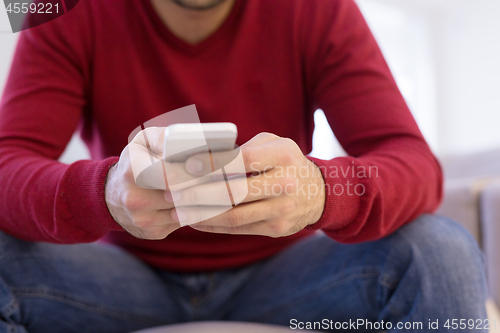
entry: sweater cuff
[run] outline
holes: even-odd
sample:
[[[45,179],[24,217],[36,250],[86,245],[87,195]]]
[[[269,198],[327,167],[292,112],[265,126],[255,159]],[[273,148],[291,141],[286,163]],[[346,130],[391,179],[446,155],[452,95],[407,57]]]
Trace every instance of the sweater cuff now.
[[[75,223],[89,234],[96,238],[100,238],[110,231],[121,231],[125,230],[112,218],[105,201],[105,184],[110,167],[117,163],[119,159],[118,157],[111,157],[101,161],[83,160],[70,164],[64,186],[66,194],[66,198],[73,223]]]
[[[342,229],[355,219],[359,211],[361,198],[360,193],[360,182],[354,174],[348,170],[354,167],[354,158],[348,157],[341,157],[330,160],[323,160],[313,157],[305,156],[310,160],[321,170],[325,184],[325,204],[323,213],[319,220],[315,223],[306,227],[307,230],[317,230],[326,228],[330,231]]]

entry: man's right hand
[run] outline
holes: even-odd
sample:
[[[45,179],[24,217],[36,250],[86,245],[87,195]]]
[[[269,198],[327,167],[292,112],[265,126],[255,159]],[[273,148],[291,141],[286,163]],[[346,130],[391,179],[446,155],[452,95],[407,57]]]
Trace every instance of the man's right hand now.
[[[162,158],[164,128],[148,128],[140,133],[125,147],[120,156],[119,162],[110,168],[105,187],[105,200],[110,213],[116,222],[132,235],[142,239],[163,239],[179,228],[180,224],[172,219],[171,212],[174,205],[165,199],[171,194],[168,190],[152,189],[145,189],[138,186],[135,181],[131,161],[131,154],[133,160],[147,162],[151,160],[151,154],[158,158]],[[174,168],[182,173],[184,169],[182,164],[182,168]],[[191,178],[193,177],[187,174],[178,176]]]

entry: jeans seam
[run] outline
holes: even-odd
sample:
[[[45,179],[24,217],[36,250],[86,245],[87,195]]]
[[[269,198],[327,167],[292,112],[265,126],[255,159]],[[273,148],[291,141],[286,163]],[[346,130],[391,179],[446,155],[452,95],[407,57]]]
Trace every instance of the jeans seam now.
[[[379,268],[366,268],[359,270],[362,272],[353,274],[337,280],[331,282],[320,288],[315,290],[311,293],[295,299],[293,299],[286,303],[286,305],[277,308],[269,312],[265,315],[256,317],[256,321],[268,320],[274,314],[280,311],[285,311],[288,309],[305,300],[312,299],[317,297],[322,294],[327,290],[331,289],[355,279],[364,278],[368,278],[377,277],[380,273]]]
[[[11,316],[19,306],[19,303],[14,297],[10,303],[10,304],[1,310],[0,312],[3,317],[7,318]]]
[[[97,304],[82,300],[80,300],[75,297],[56,290],[21,287],[12,287],[11,289],[13,294],[18,297],[31,298],[36,298],[63,303],[70,306],[92,313],[103,316],[119,320],[146,325],[160,325],[164,323],[161,321],[123,312],[122,311],[106,308]]]

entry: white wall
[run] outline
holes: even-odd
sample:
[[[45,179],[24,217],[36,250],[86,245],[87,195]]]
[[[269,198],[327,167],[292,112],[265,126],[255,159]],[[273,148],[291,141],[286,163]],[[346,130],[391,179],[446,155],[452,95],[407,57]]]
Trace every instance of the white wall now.
[[[390,7],[406,14],[420,32],[406,32],[405,37],[410,43],[429,49],[425,51],[431,73],[422,76],[417,80],[418,92],[428,95],[419,105],[409,100],[403,84],[398,83],[431,146],[441,155],[461,154],[500,148],[500,60],[500,0],[357,0],[363,10],[367,2],[372,7]],[[397,57],[397,52],[391,50],[391,33],[381,31],[383,25],[369,19],[378,11],[372,8],[370,12],[364,10],[369,24],[374,23],[372,28],[398,81],[398,76],[409,76],[391,59]],[[422,66],[423,62],[417,58],[412,60],[415,67],[424,70]],[[408,43],[402,43],[401,47],[408,47]],[[426,42],[421,39],[429,38]]]
[[[500,0],[476,0],[472,1],[460,0],[455,0],[440,17],[435,17],[434,25],[439,34],[436,34],[436,53],[439,66],[438,95],[439,110],[440,143],[443,152],[450,153],[480,151],[500,147]]]
[[[9,72],[10,66],[19,34],[12,34],[5,7],[0,2],[0,91],[3,93],[6,80]],[[89,158],[88,150],[78,136],[74,136],[60,159],[62,162],[69,163],[81,159]]]
[[[11,28],[8,20],[7,13],[4,6],[0,2],[0,91],[3,91],[3,89],[13,55],[15,44],[17,40],[17,35],[11,33]]]
[[[3,32],[1,27],[4,22],[0,20],[0,91],[3,92],[5,84],[9,71],[17,40],[18,34],[13,34],[10,32]],[[72,139],[60,159],[63,163],[71,163],[77,160],[89,158],[88,150],[78,136],[74,135]]]
[[[439,142],[437,123],[436,83],[435,68],[430,31],[427,17],[420,12],[372,0],[357,0],[358,4],[366,19],[382,51],[400,89],[422,132],[433,149],[438,150]]]
[[[439,137],[436,90],[436,76],[434,53],[430,27],[428,18],[422,10],[410,10],[408,0],[394,2],[378,0],[356,0],[382,51],[398,85],[424,136],[434,151],[439,151]],[[318,157],[327,159],[344,153],[328,127],[324,123],[324,115],[319,111],[315,116],[316,129],[313,141],[314,147],[312,155]],[[422,3],[418,1],[417,6],[422,7]],[[401,6],[402,2],[406,2],[406,6]]]
[[[3,32],[2,33],[0,29],[0,91],[4,92],[3,91],[5,83],[6,78],[7,78],[15,47],[17,40],[17,35],[9,32]]]

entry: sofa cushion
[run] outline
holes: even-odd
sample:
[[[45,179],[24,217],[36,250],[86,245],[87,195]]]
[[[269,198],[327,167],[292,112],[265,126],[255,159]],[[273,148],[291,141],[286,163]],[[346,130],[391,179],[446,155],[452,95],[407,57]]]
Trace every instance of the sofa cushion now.
[[[483,246],[486,256],[487,275],[491,294],[495,301],[500,305],[500,248],[500,180],[498,182],[491,184],[482,191],[481,196],[481,209],[483,242]]]
[[[479,200],[481,191],[488,184],[489,180],[485,179],[464,178],[464,179],[445,179],[444,191],[445,195],[442,203],[436,213],[450,218],[456,221],[462,225],[475,237],[476,241],[480,244],[482,243],[481,234],[481,226],[479,212]]]
[[[476,178],[482,178],[500,176],[500,149],[483,152],[456,156],[445,156],[440,158],[444,173],[446,179],[469,178],[473,177]]]

